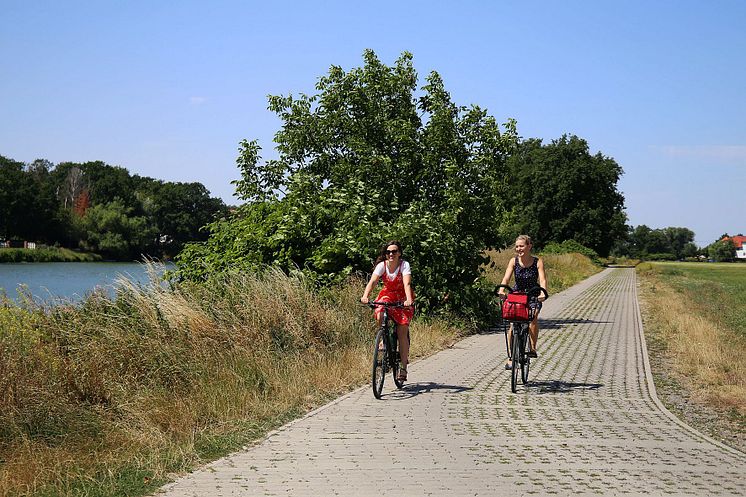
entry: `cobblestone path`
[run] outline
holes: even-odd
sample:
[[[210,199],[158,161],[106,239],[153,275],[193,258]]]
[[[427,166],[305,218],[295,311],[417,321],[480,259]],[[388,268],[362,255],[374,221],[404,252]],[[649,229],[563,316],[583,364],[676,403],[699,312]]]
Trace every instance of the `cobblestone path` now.
[[[637,301],[634,269],[609,269],[564,292],[549,298],[542,311],[539,358],[532,362],[530,382],[512,395],[508,372],[503,369],[505,350],[503,334],[486,334],[469,337],[447,350],[410,366],[410,383],[398,392],[388,377],[382,401],[375,401],[369,387],[361,388],[274,432],[261,444],[214,463],[162,489],[166,496],[262,496],[266,495],[319,496],[390,496],[605,495],[746,495],[746,455],[718,443],[675,420],[651,393],[649,370]]]

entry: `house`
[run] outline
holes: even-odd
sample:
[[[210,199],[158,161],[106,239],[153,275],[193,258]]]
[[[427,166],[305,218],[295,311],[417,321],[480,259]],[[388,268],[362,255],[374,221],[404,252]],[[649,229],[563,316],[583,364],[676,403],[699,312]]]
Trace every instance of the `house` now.
[[[733,242],[736,249],[736,258],[741,259],[746,259],[746,236],[740,235],[730,237],[723,237],[722,241],[730,240]]]

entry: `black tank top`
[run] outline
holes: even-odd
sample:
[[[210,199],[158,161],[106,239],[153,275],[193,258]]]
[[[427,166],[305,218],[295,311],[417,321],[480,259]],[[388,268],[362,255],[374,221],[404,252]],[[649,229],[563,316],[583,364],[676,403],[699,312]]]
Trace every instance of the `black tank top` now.
[[[533,256],[533,263],[527,267],[521,267],[519,263],[519,257],[516,255],[514,268],[515,284],[514,291],[522,291],[524,292],[538,285],[538,258]]]

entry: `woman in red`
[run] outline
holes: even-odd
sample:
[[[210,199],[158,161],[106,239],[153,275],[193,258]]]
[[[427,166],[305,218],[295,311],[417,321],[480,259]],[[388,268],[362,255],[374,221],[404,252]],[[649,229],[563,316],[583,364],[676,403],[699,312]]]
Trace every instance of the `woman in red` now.
[[[379,279],[383,278],[383,287],[375,300],[389,302],[402,302],[405,308],[389,308],[389,314],[395,322],[397,332],[401,362],[398,377],[399,381],[405,381],[407,377],[407,372],[409,345],[408,333],[410,321],[414,311],[412,307],[414,300],[411,284],[411,269],[409,263],[402,259],[402,249],[400,241],[392,240],[383,246],[370,279],[361,298],[361,302],[368,304],[370,294]],[[382,308],[376,308],[375,315],[380,327],[382,316]]]

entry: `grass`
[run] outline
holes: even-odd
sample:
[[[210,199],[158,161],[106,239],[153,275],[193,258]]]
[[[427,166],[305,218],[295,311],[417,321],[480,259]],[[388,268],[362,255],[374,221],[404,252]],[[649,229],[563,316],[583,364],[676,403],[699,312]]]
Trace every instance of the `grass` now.
[[[661,355],[672,370],[670,375],[657,374],[659,380],[674,384],[675,389],[686,389],[685,396],[702,406],[714,409],[725,416],[729,431],[736,430],[735,436],[746,437],[746,305],[746,264],[682,263],[642,263],[638,268],[646,334],[649,338],[651,353]]]
[[[96,293],[77,306],[40,307],[30,302],[21,308],[9,301],[0,302],[0,495],[142,495],[152,491],[175,475],[235,450],[296,417],[365,382],[369,373],[370,347],[375,325],[369,309],[357,304],[364,282],[356,281],[321,293],[311,290],[302,279],[270,270],[262,274],[222,276],[200,286],[183,284],[177,288],[124,285],[115,299]],[[444,322],[418,320],[412,325],[412,358],[422,357],[453,344],[461,332]]]
[[[568,288],[603,269],[594,263],[588,257],[575,253],[569,254],[538,254],[544,261],[545,272],[548,287],[547,291],[551,295]],[[513,250],[507,249],[500,251],[490,251],[486,254],[490,260],[486,268],[486,278],[493,283],[500,284],[509,260],[515,255]]]

